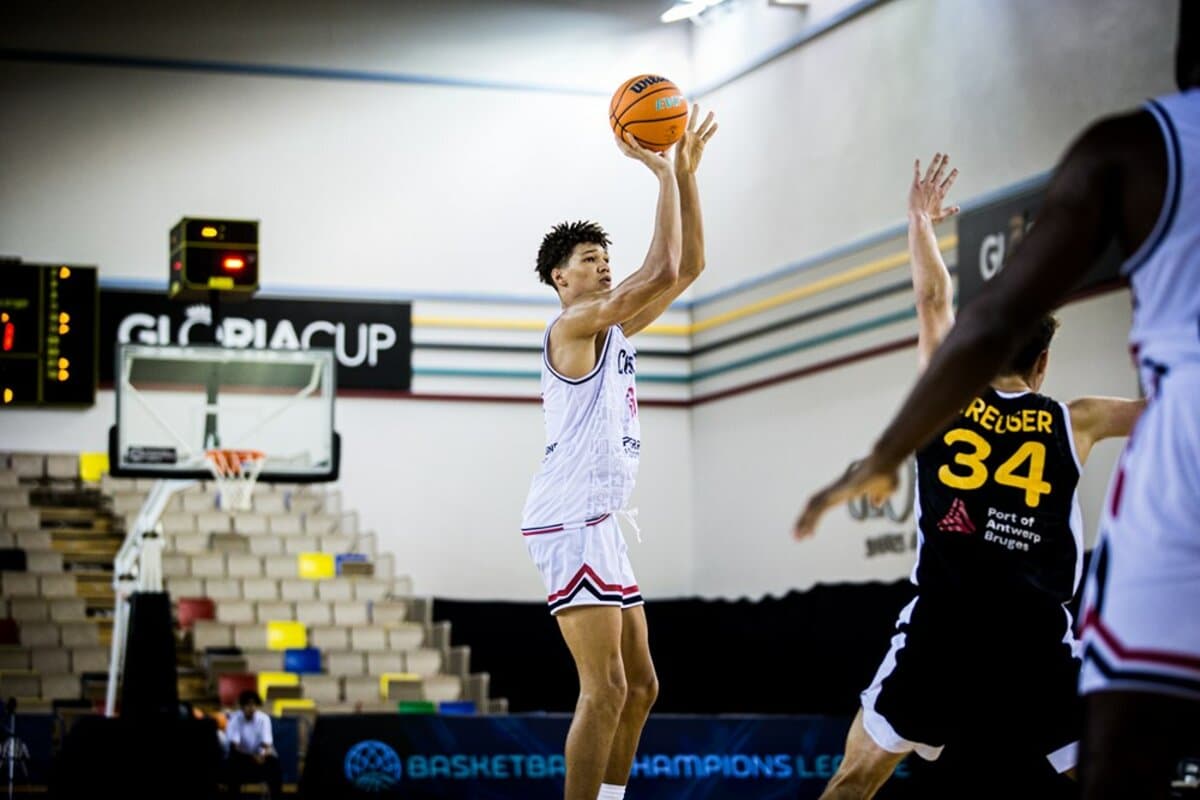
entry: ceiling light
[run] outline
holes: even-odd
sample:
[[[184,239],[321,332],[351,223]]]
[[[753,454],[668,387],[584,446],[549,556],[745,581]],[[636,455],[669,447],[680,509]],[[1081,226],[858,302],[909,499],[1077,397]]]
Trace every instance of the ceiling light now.
[[[694,19],[710,8],[726,2],[726,0],[677,0],[674,5],[667,9],[660,18],[663,23],[669,23],[689,19]]]

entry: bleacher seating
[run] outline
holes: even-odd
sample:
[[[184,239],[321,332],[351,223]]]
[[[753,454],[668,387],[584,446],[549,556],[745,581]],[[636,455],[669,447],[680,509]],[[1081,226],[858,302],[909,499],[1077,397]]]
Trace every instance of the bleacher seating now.
[[[85,675],[106,672],[109,659],[107,610],[111,610],[111,575],[99,576],[99,591],[91,562],[117,547],[121,532],[113,530],[113,517],[101,507],[99,493],[79,483],[79,457],[72,454],[0,453],[0,547],[5,549],[0,578],[0,695],[15,697],[24,710],[49,709],[55,701],[82,701]]]
[[[375,535],[358,531],[357,515],[341,510],[340,494],[325,487],[259,484],[250,511],[235,512],[225,509],[214,484],[200,483],[172,497],[162,517],[164,585],[177,609],[181,696],[200,705],[234,706],[238,687],[258,688],[258,678],[271,679],[272,698],[296,713],[397,709],[397,704],[467,700],[484,709],[503,707],[487,698],[487,677],[469,675],[468,660],[450,649],[448,631],[432,624],[430,599],[414,596],[412,579],[396,572],[393,555],[379,552]],[[107,521],[93,525],[111,551],[137,515],[154,481],[103,477],[98,487],[81,484],[77,455],[16,453],[0,455],[0,549],[7,553],[0,577],[0,695],[18,697],[26,708],[58,700],[99,699],[107,676],[111,617],[111,554],[105,572],[96,564],[99,538],[82,529],[81,514],[58,514],[34,501],[41,490],[93,492]],[[185,697],[184,687],[202,687]]]

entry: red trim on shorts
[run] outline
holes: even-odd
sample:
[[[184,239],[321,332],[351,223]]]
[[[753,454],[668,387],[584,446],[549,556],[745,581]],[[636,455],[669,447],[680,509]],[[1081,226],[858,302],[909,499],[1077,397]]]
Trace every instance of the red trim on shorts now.
[[[1094,629],[1100,637],[1119,659],[1129,661],[1141,661],[1166,665],[1200,672],[1200,658],[1183,654],[1156,650],[1127,648],[1118,640],[1114,633],[1106,627],[1095,609],[1089,609],[1086,615],[1080,632],[1085,634],[1088,629]]]
[[[553,602],[558,599],[569,595],[584,578],[588,577],[597,588],[607,592],[619,592],[623,595],[635,594],[639,591],[637,585],[623,587],[619,584],[609,584],[603,581],[589,565],[585,563],[569,582],[565,588],[548,596],[548,602]]]
[[[522,529],[522,536],[539,535],[558,532],[565,530],[565,524],[558,524],[558,525],[535,528]],[[612,515],[607,513],[586,521],[584,527],[592,527],[599,524],[609,518]]]

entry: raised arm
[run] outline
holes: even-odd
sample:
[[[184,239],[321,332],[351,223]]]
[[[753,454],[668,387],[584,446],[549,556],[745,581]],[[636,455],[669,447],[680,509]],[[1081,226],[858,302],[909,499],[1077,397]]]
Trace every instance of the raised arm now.
[[[1035,225],[1012,255],[1011,261],[976,301],[963,311],[920,379],[867,458],[854,463],[841,478],[813,495],[794,528],[797,538],[811,534],[825,509],[862,493],[879,502],[895,489],[897,469],[905,457],[923,444],[999,372],[1027,330],[1062,301],[1115,236],[1126,253],[1132,253],[1149,234],[1158,215],[1158,206],[1140,202],[1140,197],[1162,198],[1166,181],[1166,153],[1155,122],[1145,111],[1096,123],[1077,140],[1056,170]]]
[[[718,126],[711,111],[699,126],[699,106],[694,104],[687,130],[675,149],[675,173],[680,195],[682,247],[678,277],[673,286],[623,324],[625,335],[631,336],[653,323],[701,274],[705,266],[705,253],[703,225],[698,189],[695,175],[706,144],[716,131]]]
[[[949,156],[936,153],[922,178],[919,159],[914,163],[914,173],[908,199],[908,239],[915,305],[918,319],[918,355],[920,371],[924,370],[933,354],[954,324],[953,299],[953,284],[937,243],[935,226],[958,212],[959,207],[943,208],[944,198],[958,175],[957,168],[945,174]]]
[[[573,340],[589,339],[612,326],[629,320],[675,284],[678,276],[681,240],[679,191],[671,163],[664,155],[642,148],[630,134],[626,139],[617,138],[617,144],[626,155],[645,164],[660,182],[653,238],[642,266],[611,291],[597,294],[593,297],[574,304],[565,310],[551,331],[552,342],[563,338]]]
[[[1083,397],[1069,403],[1070,420],[1077,451],[1081,464],[1086,461],[1094,444],[1104,439],[1129,436],[1145,406],[1145,399],[1132,400],[1123,398],[1101,397]]]

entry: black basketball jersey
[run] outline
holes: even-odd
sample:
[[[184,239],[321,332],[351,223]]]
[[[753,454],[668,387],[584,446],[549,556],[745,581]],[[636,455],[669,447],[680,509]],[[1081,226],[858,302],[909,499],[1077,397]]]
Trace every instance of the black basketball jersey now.
[[[914,580],[924,592],[976,595],[983,593],[1001,599],[1068,602],[1077,588],[1082,562],[1082,517],[1076,493],[1080,470],[1066,405],[1033,392],[1005,393],[989,388],[958,414],[954,421],[917,454],[917,502],[920,543]]]

